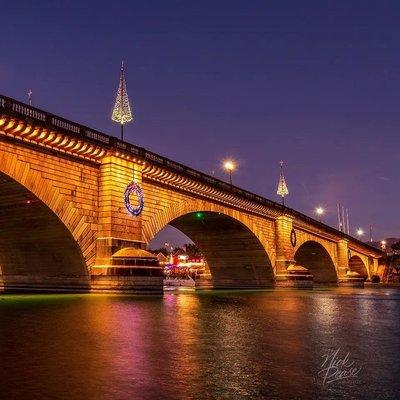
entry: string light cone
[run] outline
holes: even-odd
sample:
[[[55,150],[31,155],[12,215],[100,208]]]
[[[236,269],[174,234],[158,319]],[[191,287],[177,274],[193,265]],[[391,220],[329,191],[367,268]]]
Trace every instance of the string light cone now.
[[[277,195],[280,196],[281,196],[283,207],[285,204],[284,199],[289,193],[285,179],[283,172],[283,161],[280,161],[280,176],[277,191]]]
[[[132,121],[133,117],[131,111],[128,95],[126,87],[126,83],[124,69],[124,64],[122,61],[120,77],[116,98],[115,104],[113,110],[111,119],[121,125],[121,140],[125,139],[124,138],[124,124],[128,123],[128,122]]]

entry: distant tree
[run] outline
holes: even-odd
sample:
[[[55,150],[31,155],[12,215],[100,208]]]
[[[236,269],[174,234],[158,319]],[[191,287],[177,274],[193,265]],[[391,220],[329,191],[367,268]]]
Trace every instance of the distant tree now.
[[[194,244],[186,244],[185,246],[187,255],[190,257],[201,257],[202,255],[198,247]]]
[[[185,253],[190,257],[201,257],[202,255],[198,247],[194,244],[189,243],[181,247],[174,247],[172,250],[172,254],[174,254],[180,250]],[[161,248],[152,250],[150,251],[154,254],[162,253],[166,256],[170,255],[170,250],[164,247]]]
[[[400,251],[400,241],[397,242],[392,244],[391,247],[393,251]]]

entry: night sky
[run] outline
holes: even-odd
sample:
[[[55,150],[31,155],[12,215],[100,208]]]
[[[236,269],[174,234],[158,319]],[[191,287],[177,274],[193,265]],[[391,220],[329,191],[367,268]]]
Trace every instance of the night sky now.
[[[1,3],[0,44],[0,93],[26,102],[28,89],[33,89],[33,105],[116,136],[120,129],[109,120],[117,86],[121,60],[125,60],[128,91],[136,120],[126,127],[126,140],[208,173],[224,178],[220,162],[227,157],[234,157],[240,163],[233,184],[275,200],[280,160],[284,160],[290,194],[286,201],[289,206],[311,215],[315,206],[322,205],[328,210],[324,221],[336,226],[336,203],[340,202],[349,208],[351,233],[360,225],[367,232],[370,224],[374,224],[374,239],[400,235],[399,201],[400,197],[399,159],[400,139],[400,1],[395,1],[181,1],[9,1]]]

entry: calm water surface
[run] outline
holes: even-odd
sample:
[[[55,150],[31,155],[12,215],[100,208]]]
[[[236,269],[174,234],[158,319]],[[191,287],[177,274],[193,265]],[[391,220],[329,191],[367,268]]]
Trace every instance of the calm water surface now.
[[[167,293],[162,297],[143,297],[92,295],[0,295],[0,399],[195,399],[400,399],[400,291],[392,289],[343,289],[311,291],[279,290],[252,292]],[[349,362],[361,369],[356,377],[323,384],[322,366],[324,355],[339,348],[342,358],[349,351]]]

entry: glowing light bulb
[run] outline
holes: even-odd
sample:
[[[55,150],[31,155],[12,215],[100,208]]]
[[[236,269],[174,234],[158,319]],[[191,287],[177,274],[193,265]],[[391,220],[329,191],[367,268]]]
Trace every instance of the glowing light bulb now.
[[[315,209],[315,213],[320,216],[324,214],[325,212],[324,208],[320,207],[318,207]]]

